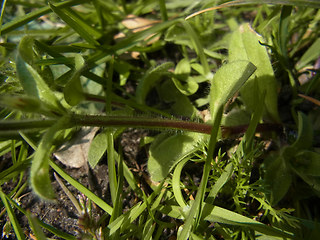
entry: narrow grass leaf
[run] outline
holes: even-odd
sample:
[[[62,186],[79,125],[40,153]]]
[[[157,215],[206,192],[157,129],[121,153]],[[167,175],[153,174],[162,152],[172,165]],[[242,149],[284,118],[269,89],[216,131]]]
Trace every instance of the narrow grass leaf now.
[[[142,239],[150,240],[152,239],[152,235],[155,229],[155,223],[154,223],[152,218],[150,218],[145,222],[142,234]]]
[[[297,65],[297,69],[300,69],[304,67],[308,64],[315,60],[319,57],[320,47],[320,38],[317,38],[317,39],[308,49],[302,56],[299,61]]]
[[[48,224],[47,224],[40,220],[38,220],[38,224],[43,228],[54,234],[54,235],[63,239],[70,240],[76,240],[76,237],[73,236],[57,229],[54,227]],[[23,215],[27,215],[27,211],[26,211],[19,205],[17,203],[7,196],[7,199],[11,204],[13,206],[20,211]]]
[[[225,168],[225,170],[220,176],[211,189],[205,201],[207,203],[212,204],[218,193],[222,188],[228,181],[231,178],[233,171],[234,168],[232,163],[229,163]]]
[[[65,185],[60,178],[55,172],[54,175],[54,176],[56,180],[62,189],[64,193],[68,196],[69,199],[72,203],[76,209],[78,213],[78,216],[81,216],[82,212],[82,211],[81,207],[79,203],[72,193]]]
[[[57,7],[49,2],[49,5],[52,10],[76,32],[84,39],[90,44],[94,46],[100,46],[99,42],[94,39],[101,36],[100,32],[88,25],[84,19],[83,19],[78,15],[74,14],[74,12],[69,9],[61,9]]]
[[[36,19],[51,12],[50,6],[46,6],[39,9],[30,12],[30,13],[16,17],[11,21],[10,21],[2,26],[1,27],[1,34],[3,35],[8,33],[15,29],[24,25],[31,21]],[[78,5],[82,3],[86,2],[86,0],[72,0],[70,1],[66,1],[59,3],[55,4],[57,8],[63,8],[69,6]]]
[[[191,26],[187,21],[183,20],[179,21],[182,23],[185,29],[189,36],[194,48],[198,55],[200,59],[200,61],[204,71],[204,76],[205,76],[207,80],[211,80],[213,75],[210,70],[208,62],[203,50],[204,48],[198,37],[198,36]]]
[[[28,219],[31,229],[32,229],[35,236],[37,240],[47,240],[47,239],[42,230],[38,221],[39,221],[38,219],[33,216],[30,212],[28,210],[26,215]]]
[[[154,34],[159,33],[164,30],[165,30],[175,24],[180,20],[176,19],[173,19],[175,20],[169,20],[165,22],[153,25],[153,26],[143,31],[132,34],[134,35],[129,36],[115,45],[112,49],[114,51],[119,55],[123,53],[131,48],[141,41]]]
[[[49,162],[51,167],[63,178],[69,183],[85,195],[102,209],[108,214],[111,215],[113,210],[111,206],[107,204],[107,203],[97,196],[92,192],[84,186],[78,182],[62,170],[60,167],[50,160]]]
[[[204,211],[206,215],[205,220],[209,221],[213,223],[216,222],[226,224],[243,227],[247,227],[259,232],[260,232],[269,236],[274,236],[286,238],[295,239],[294,235],[291,233],[286,232],[279,229],[274,228],[257,221],[234,212],[220,207],[211,205],[209,204],[205,204],[204,208],[203,212]]]
[[[180,179],[182,169],[189,159],[190,158],[185,158],[185,159],[179,162],[176,167],[173,174],[172,179],[172,188],[174,196],[177,202],[181,207],[181,208],[185,208],[187,205],[185,201],[181,192],[181,188]]]
[[[257,34],[248,24],[244,24],[239,27],[239,29],[232,34],[229,46],[229,60],[230,62],[238,60],[245,60],[249,61],[256,66],[256,70],[253,75],[240,90],[241,96],[247,107],[252,111],[257,108],[258,100],[259,96],[265,92],[264,106],[267,113],[270,118],[279,123],[280,120],[278,112],[277,93],[277,85],[269,57],[265,46],[260,45],[263,41],[262,37]],[[253,82],[257,82],[259,94],[253,94],[255,86]]]
[[[203,13],[223,8],[239,6],[245,5],[260,4],[264,4],[283,5],[296,6],[305,7],[316,8],[320,8],[320,4],[318,0],[232,0],[234,1],[229,1],[220,5],[202,10],[194,13],[186,17],[186,19],[188,19],[196,16]]]
[[[147,207],[147,205],[151,203],[159,194],[163,187],[163,181],[162,183],[158,185],[152,194],[148,197],[146,201],[142,202],[140,202],[133,207],[127,212],[116,219],[110,224],[106,227],[110,229],[110,233],[111,235],[121,227],[123,226],[125,229],[127,225],[128,226],[135,220],[144,212]]]
[[[23,233],[23,231],[21,227],[18,222],[17,218],[10,204],[7,200],[6,195],[0,189],[0,197],[5,208],[11,224],[14,230],[16,238],[19,240],[25,239],[25,237]]]

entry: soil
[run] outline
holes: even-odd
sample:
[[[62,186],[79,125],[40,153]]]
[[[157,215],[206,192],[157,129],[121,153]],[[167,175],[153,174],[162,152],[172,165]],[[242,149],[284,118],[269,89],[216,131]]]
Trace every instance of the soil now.
[[[47,202],[40,199],[35,195],[29,187],[26,188],[19,198],[19,204],[23,209],[28,210],[35,216],[44,222],[64,232],[75,236],[79,239],[84,239],[86,230],[81,227],[85,215],[80,216],[75,207],[71,201],[62,189],[52,174],[52,185],[56,194],[56,201],[52,202]],[[65,166],[56,159],[56,163],[67,173],[72,177],[88,188],[110,205],[112,205],[110,194],[108,190],[108,172],[106,155],[94,169],[89,169],[85,167],[78,168],[71,168]],[[130,129],[122,134],[116,144],[121,144],[123,151],[124,159],[129,167],[137,177],[141,183],[146,175],[146,149],[139,147],[140,139],[148,134],[145,130]],[[26,235],[31,239],[35,239],[30,230],[27,217],[23,214],[16,210],[15,213],[21,226]],[[125,195],[129,198],[124,199],[123,204],[123,209],[130,209],[136,202],[136,197],[130,193],[128,186],[124,186]],[[81,199],[86,200],[86,198],[77,190],[67,182],[63,181],[66,186],[78,200]],[[102,210],[93,204],[92,209],[92,219],[97,222],[103,214]],[[7,194],[15,188],[17,182],[10,181],[2,185],[2,190]],[[15,239],[14,231],[4,232],[1,239]],[[8,220],[5,213],[0,216],[0,228],[4,230],[4,225]],[[2,161],[3,168],[7,168],[11,162],[11,158],[8,154]],[[45,231],[46,236],[55,239],[60,239],[49,232]],[[24,181],[28,181],[28,174],[25,174]]]

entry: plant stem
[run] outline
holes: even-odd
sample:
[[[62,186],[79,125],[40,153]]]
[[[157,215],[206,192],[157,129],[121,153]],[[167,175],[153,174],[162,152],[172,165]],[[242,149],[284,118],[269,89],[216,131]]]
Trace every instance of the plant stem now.
[[[211,126],[207,124],[178,120],[166,119],[150,118],[146,117],[126,116],[107,116],[85,115],[73,115],[72,120],[73,123],[78,126],[89,126],[112,127],[129,127],[144,128],[155,129],[182,130],[210,134]]]
[[[165,130],[176,130],[189,131],[207,134],[211,133],[212,126],[208,124],[195,122],[163,118],[159,118],[132,116],[109,116],[87,115],[73,115],[71,118],[72,126],[87,126],[110,127],[128,127],[152,129]],[[45,128],[52,126],[58,119],[46,119],[44,120],[30,120],[8,121],[0,121],[0,132],[4,133],[9,132]],[[222,126],[222,135],[225,136],[241,134],[245,132],[248,126],[246,125],[242,125],[238,126],[234,126],[230,127]],[[265,123],[257,125],[256,132],[266,132],[275,131],[280,132],[283,127],[279,124]]]

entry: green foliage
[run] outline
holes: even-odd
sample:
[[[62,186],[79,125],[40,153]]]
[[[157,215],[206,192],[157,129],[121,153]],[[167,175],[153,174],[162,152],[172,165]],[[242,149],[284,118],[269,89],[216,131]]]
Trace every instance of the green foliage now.
[[[197,133],[187,133],[175,135],[171,136],[166,133],[162,133],[152,143],[150,147],[150,155],[148,161],[148,172],[150,173],[152,181],[162,181],[168,174],[173,167],[187,156],[196,151],[197,151],[199,143],[204,140],[202,135]]]
[[[4,224],[3,232],[7,235],[14,234],[16,239],[25,239],[24,228],[30,229],[37,239],[47,239],[47,231],[61,239],[158,239],[169,238],[168,232],[180,239],[297,239],[316,238],[319,233],[316,222],[320,215],[310,206],[320,197],[320,156],[318,152],[319,113],[297,96],[306,96],[316,104],[319,97],[319,32],[320,6],[317,0],[275,1],[246,0],[221,2],[217,1],[141,1],[93,1],[73,0],[61,2],[34,1],[3,2],[1,7],[0,80],[0,156],[5,164],[0,167],[1,220]],[[81,234],[73,236],[46,223],[26,210],[20,200],[29,185],[40,200],[53,201],[56,197],[52,184],[52,174],[77,209]],[[92,189],[92,181],[86,187],[55,163],[54,154],[67,143],[77,145],[91,180],[101,176],[95,172],[100,164],[108,166],[108,173],[102,177],[108,179],[109,198]],[[135,128],[150,129],[137,154],[128,153],[124,136]],[[74,140],[76,131],[86,126],[95,127],[91,138]],[[29,226],[22,225],[16,212],[26,216]],[[94,219],[92,211],[95,205],[99,207],[98,217]],[[128,27],[123,21],[132,21],[133,26]],[[89,151],[82,140],[90,144]],[[71,184],[77,194],[68,189]],[[186,20],[187,14],[195,13]]]
[[[229,49],[229,61],[244,60],[249,61],[255,65],[257,69],[250,79],[240,91],[242,100],[243,100],[247,108],[252,111],[256,109],[256,105],[260,96],[265,94],[264,107],[269,117],[276,121],[280,121],[277,109],[278,104],[277,101],[277,85],[276,81],[266,48],[261,45],[264,41],[261,37],[256,34],[248,24],[243,24],[232,34]],[[258,91],[255,95],[251,93],[255,91],[254,87],[255,81],[258,86]]]

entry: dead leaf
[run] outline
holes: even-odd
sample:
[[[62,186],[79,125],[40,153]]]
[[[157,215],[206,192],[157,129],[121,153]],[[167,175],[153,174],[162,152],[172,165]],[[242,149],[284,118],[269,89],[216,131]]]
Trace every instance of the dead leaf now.
[[[152,20],[145,18],[138,17],[132,14],[130,14],[121,22],[126,28],[132,30],[134,33],[142,31],[149,28],[155,24],[160,22],[160,20]],[[147,41],[147,45],[150,45],[159,40],[160,37],[154,37],[155,33],[150,35],[143,40]],[[121,32],[114,36],[114,40],[120,39],[125,37],[124,33]],[[140,53],[138,52],[132,52],[131,57],[137,60]]]
[[[158,23],[161,21],[157,20],[152,20],[144,18],[138,17],[132,14],[130,14],[121,22],[125,27],[133,31],[134,32],[138,32],[146,29],[150,27],[156,23]]]
[[[82,127],[73,137],[72,139],[61,146],[53,155],[61,162],[67,166],[75,168],[79,168],[83,166],[87,163],[88,157],[89,148],[92,141],[95,135],[99,128],[97,127]]]

